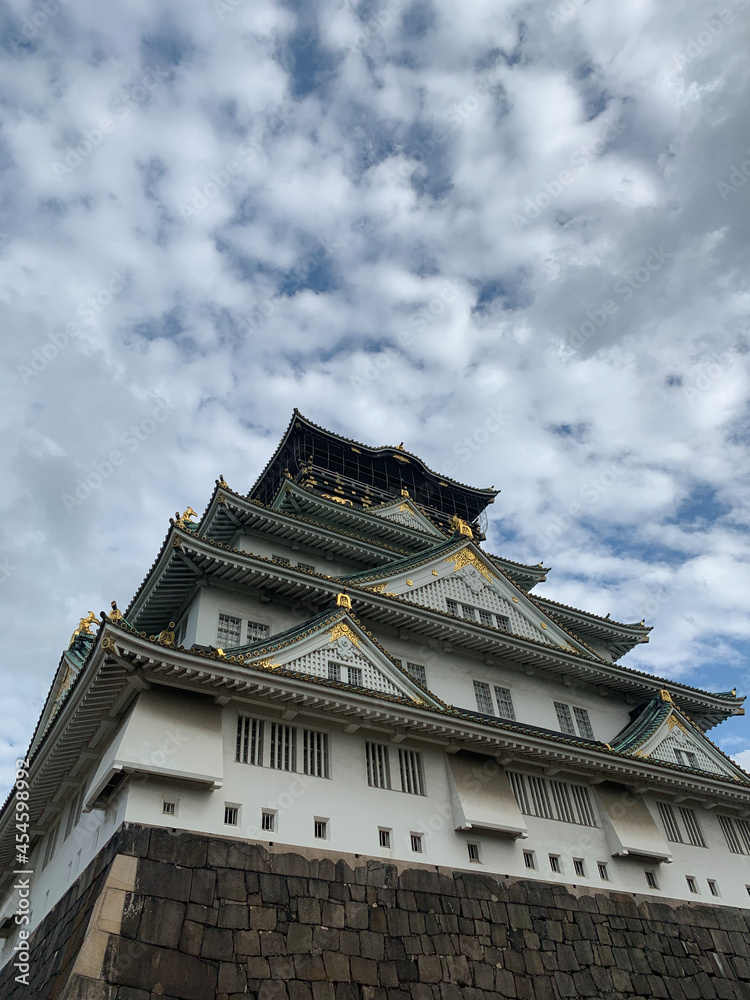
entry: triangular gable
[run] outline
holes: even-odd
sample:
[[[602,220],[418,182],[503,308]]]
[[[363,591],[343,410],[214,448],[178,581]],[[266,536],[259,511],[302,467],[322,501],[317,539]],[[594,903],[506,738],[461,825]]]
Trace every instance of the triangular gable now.
[[[413,603],[450,613],[451,601],[458,605],[458,617],[467,618],[466,608],[476,609],[474,620],[481,625],[480,609],[492,615],[490,624],[519,637],[590,656],[592,652],[546,615],[481,552],[469,539],[450,546],[441,546],[437,553],[403,561],[368,572],[366,580],[352,577],[352,581],[376,591],[396,595]]]
[[[405,698],[417,704],[425,704],[438,708],[446,707],[439,699],[410,676],[392,656],[346,611],[322,618],[318,616],[309,623],[311,627],[300,626],[291,633],[284,633],[269,638],[262,647],[257,646],[245,654],[245,664],[271,670],[282,669],[319,678],[333,684]],[[226,655],[236,655],[237,651],[226,649]]]
[[[401,498],[386,504],[371,509],[367,512],[378,517],[393,521],[406,527],[415,529],[437,538],[444,539],[444,535],[414,503],[408,498]]]
[[[705,772],[750,783],[750,778],[728,758],[684,715],[674,706],[668,692],[662,692],[662,697],[668,709],[651,733],[634,749],[637,756],[687,767],[692,770]]]

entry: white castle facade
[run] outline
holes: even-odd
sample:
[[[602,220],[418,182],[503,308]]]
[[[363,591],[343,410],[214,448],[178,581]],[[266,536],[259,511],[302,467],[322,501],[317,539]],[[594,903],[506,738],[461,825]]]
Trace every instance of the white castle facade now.
[[[484,551],[479,518],[496,491],[472,489],[442,478],[402,448],[369,448],[318,428],[296,412],[282,442],[250,494],[236,494],[220,479],[200,521],[191,510],[172,521],[161,551],[127,610],[84,619],[64,654],[27,756],[29,791],[30,930],[34,928],[124,821],[325,852],[387,859],[403,866],[421,864],[724,905],[750,907],[750,778],[709,740],[706,731],[744,708],[735,693],[711,693],[629,669],[618,661],[650,631],[642,624],[620,624],[534,595],[547,570],[518,564]],[[18,901],[13,872],[19,864],[12,798],[0,816],[0,849],[5,873],[0,914],[4,962],[13,954]]]

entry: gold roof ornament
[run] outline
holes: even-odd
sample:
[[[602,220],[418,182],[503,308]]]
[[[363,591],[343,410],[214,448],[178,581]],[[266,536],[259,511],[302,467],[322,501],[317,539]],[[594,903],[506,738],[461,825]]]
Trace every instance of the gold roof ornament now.
[[[352,602],[350,596],[346,592],[342,592],[337,595],[336,600],[336,605],[345,609],[350,610],[352,609]]]
[[[90,611],[87,616],[80,619],[77,627],[72,634],[68,649],[72,646],[77,636],[83,634],[88,635],[92,635],[91,626],[98,623],[98,619],[94,612]]]
[[[111,610],[108,616],[111,621],[122,621],[123,617],[122,612],[118,609],[117,604],[114,599],[111,603]]]
[[[175,634],[174,630],[175,626],[175,622],[170,622],[168,628],[161,631],[157,638],[160,643],[170,645],[174,645],[175,639]]]
[[[473,532],[470,526],[462,519],[455,515],[454,514],[448,526],[452,529],[453,533],[457,532],[462,535],[473,539]]]
[[[190,505],[180,516],[179,512],[175,512],[175,522],[179,527],[184,529],[193,523],[192,519],[197,517],[197,513]]]
[[[223,489],[229,489],[228,483],[224,480],[223,474],[220,474],[219,480],[218,483],[219,487]]]
[[[673,700],[668,690],[664,689],[660,690],[661,701],[673,704]]]
[[[353,502],[349,499],[328,494],[322,494],[322,497],[333,501],[342,505],[354,506]]]
[[[476,568],[488,581],[492,582],[492,575],[489,569],[485,565],[467,545],[459,551],[447,557],[445,561],[454,563],[454,572],[457,572],[465,566],[470,565]]]
[[[401,492],[401,496],[404,497],[409,498],[410,496],[408,489],[404,488],[402,488],[400,492]]]
[[[333,627],[329,632],[330,637],[329,642],[333,642],[342,637],[349,639],[355,646],[359,647],[359,637],[353,631],[347,623],[341,622]]]

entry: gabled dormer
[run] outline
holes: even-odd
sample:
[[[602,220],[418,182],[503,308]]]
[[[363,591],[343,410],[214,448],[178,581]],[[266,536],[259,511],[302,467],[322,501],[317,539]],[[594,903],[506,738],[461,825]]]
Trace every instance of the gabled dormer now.
[[[750,777],[710,741],[692,720],[676,708],[669,693],[664,689],[661,694],[637,710],[630,724],[611,741],[611,748],[622,753],[626,753],[660,763],[666,763],[697,772],[712,774],[750,785]]]

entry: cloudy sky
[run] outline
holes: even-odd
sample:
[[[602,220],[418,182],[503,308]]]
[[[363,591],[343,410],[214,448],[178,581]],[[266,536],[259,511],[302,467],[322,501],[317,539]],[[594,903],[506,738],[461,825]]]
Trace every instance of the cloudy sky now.
[[[513,3],[481,0],[463,6],[443,0],[322,1],[217,0],[109,5],[89,0],[10,0],[3,12],[0,263],[3,422],[0,563],[4,646],[0,784],[7,785],[12,760],[25,750],[59,657],[79,617],[116,599],[124,607],[150,565],[176,508],[203,508],[220,473],[240,492],[251,486],[297,407],[317,423],[367,443],[404,445],[456,480],[503,490],[493,508],[486,548],[511,558],[554,567],[539,593],[622,620],[654,624],[651,642],[626,657],[627,664],[712,690],[750,690],[748,591],[750,468],[749,354],[750,0]],[[737,718],[711,733],[725,750],[750,767],[750,730]],[[80,484],[94,473],[101,479],[87,497]]]

